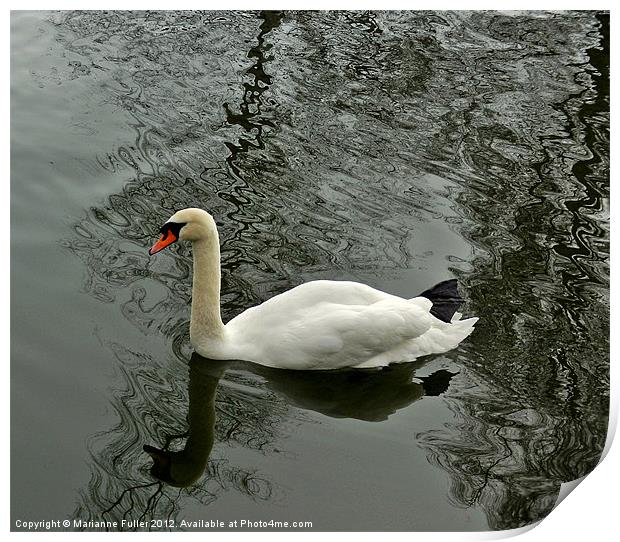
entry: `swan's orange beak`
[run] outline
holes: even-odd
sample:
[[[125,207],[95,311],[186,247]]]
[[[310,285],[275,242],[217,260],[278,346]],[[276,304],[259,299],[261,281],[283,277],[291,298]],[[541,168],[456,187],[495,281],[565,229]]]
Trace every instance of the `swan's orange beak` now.
[[[179,239],[170,229],[167,229],[161,236],[159,240],[149,249],[149,255],[153,255],[162,250]]]

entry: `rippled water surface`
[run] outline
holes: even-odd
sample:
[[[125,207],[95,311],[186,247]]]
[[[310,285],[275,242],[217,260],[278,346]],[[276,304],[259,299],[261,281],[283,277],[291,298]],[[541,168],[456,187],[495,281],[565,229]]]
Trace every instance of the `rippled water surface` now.
[[[145,521],[155,531],[185,520],[309,521],[320,530],[478,530],[515,528],[543,518],[554,505],[561,483],[583,476],[597,464],[606,436],[609,385],[608,222],[608,15],[591,12],[12,12],[12,166],[11,193],[12,366],[11,520]],[[464,314],[481,317],[474,333],[455,351],[382,370],[308,374],[264,369],[247,363],[216,363],[193,356],[188,338],[191,248],[182,244],[151,259],[147,253],[162,223],[177,209],[191,206],[207,208],[219,224],[222,247],[222,312],[224,320],[299,283],[318,278],[357,280],[409,298],[439,281],[458,276],[466,302]]]

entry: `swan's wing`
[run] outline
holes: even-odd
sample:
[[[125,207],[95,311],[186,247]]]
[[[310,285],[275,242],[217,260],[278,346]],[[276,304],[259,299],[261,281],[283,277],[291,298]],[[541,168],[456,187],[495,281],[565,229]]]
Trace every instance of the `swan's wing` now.
[[[330,303],[342,305],[370,305],[380,301],[389,299],[396,300],[400,298],[373,288],[365,284],[347,281],[316,280],[304,283],[271,298],[256,307],[264,316],[285,312],[290,314],[295,311],[312,309],[320,303]]]
[[[269,338],[264,344],[263,355],[273,361],[274,365],[281,366],[288,360],[282,359],[283,352],[289,352],[291,358],[307,368],[335,368],[354,365],[397,346],[405,341],[416,338],[430,329],[435,319],[430,313],[431,302],[422,298],[414,300],[389,299],[369,305],[343,305],[331,303],[320,303],[306,313],[299,314],[297,318],[290,320],[280,329],[272,329]]]

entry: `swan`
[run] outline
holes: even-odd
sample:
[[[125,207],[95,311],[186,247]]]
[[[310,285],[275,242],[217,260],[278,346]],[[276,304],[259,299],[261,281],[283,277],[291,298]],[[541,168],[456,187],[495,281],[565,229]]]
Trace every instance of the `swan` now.
[[[208,212],[197,208],[187,208],[174,213],[160,229],[161,237],[148,251],[152,256],[178,240],[192,242],[193,263],[192,301],[190,323],[190,342],[197,353],[204,357],[219,360],[234,359],[248,361],[269,367],[302,370],[318,370],[383,367],[391,363],[408,362],[425,355],[442,353],[454,348],[472,332],[477,318],[462,320],[456,310],[461,302],[455,279],[445,281],[411,299],[406,299],[383,292],[364,284],[348,281],[315,280],[297,286],[239,314],[224,325],[220,311],[220,286],[221,278],[219,237],[215,221]]]

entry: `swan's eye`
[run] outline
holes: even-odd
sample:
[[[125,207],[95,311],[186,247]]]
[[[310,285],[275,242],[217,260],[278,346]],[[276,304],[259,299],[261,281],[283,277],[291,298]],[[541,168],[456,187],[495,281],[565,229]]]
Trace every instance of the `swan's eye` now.
[[[161,234],[166,236],[170,232],[174,234],[177,240],[180,234],[180,230],[186,225],[186,223],[166,222],[160,230]]]
[[[149,251],[149,254],[152,255],[162,250],[179,239],[180,231],[183,226],[185,226],[185,223],[168,222],[160,229],[161,237]]]

